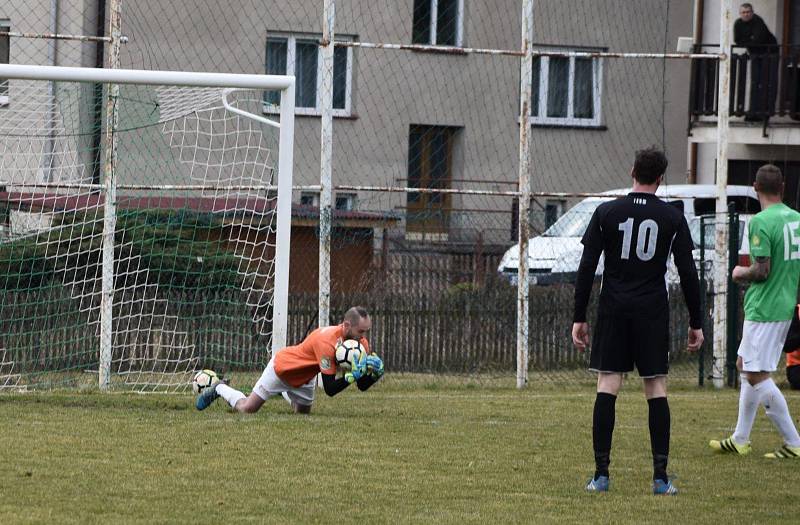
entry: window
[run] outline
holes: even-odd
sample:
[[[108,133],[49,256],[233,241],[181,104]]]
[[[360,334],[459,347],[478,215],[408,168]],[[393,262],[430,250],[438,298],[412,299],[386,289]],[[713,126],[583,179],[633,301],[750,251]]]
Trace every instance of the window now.
[[[302,192],[300,196],[300,206],[311,206],[313,207],[318,206],[319,201],[317,193],[309,192]]]
[[[296,90],[295,101],[297,114],[306,115],[321,115],[322,54],[319,49],[318,38],[308,35],[274,35],[267,38],[266,47],[266,74],[294,75],[296,79]],[[334,47],[333,93],[333,116],[351,116],[352,65],[352,47]],[[279,113],[280,92],[267,90],[264,97],[265,104],[264,111],[270,113]]]
[[[10,37],[7,35],[0,35],[0,63],[6,64],[10,63]],[[8,104],[8,80],[0,77],[0,106]],[[10,32],[10,24],[8,20],[0,20],[0,32]]]
[[[412,44],[451,46],[462,46],[463,0],[414,0],[413,15]]]
[[[413,188],[446,189],[451,188],[454,143],[459,128],[439,126],[411,125],[409,136],[408,186]],[[431,234],[440,234],[448,232],[451,195],[442,193],[430,193],[408,192],[407,196],[406,225],[407,232],[415,232]]]
[[[544,225],[546,229],[553,225],[558,219],[562,215],[565,202],[561,200],[547,200],[545,205],[544,214]]]
[[[534,57],[532,86],[533,94],[531,112],[531,124],[573,126],[601,126],[602,64],[602,58],[556,57]]]
[[[338,210],[348,211],[352,211],[356,209],[356,194],[350,193],[337,193],[335,199],[335,209]]]

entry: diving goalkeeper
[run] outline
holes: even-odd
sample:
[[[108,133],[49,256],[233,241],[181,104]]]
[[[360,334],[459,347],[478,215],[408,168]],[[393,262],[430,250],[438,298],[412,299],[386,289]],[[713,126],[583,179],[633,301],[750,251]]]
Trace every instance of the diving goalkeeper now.
[[[334,396],[354,382],[361,391],[366,391],[383,376],[384,366],[380,357],[374,353],[370,354],[366,336],[371,328],[371,318],[363,307],[352,307],[347,311],[341,324],[316,329],[299,344],[285,348],[273,355],[249,396],[229,386],[225,380],[220,381],[197,396],[196,405],[197,410],[204,410],[220,396],[236,411],[243,413],[256,413],[268,398],[281,395],[289,402],[296,413],[310,414],[315,392],[316,376],[321,373],[323,386],[327,395]],[[365,350],[349,372],[337,378],[335,352],[337,343],[347,339],[358,340]]]

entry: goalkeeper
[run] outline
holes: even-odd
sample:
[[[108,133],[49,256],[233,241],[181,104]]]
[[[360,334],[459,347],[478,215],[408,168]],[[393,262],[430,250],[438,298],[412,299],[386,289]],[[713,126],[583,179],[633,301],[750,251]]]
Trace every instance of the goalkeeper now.
[[[383,361],[374,353],[370,354],[366,336],[371,327],[371,318],[363,307],[352,307],[345,314],[343,321],[340,325],[317,328],[298,345],[285,348],[273,355],[249,396],[229,386],[226,381],[220,381],[200,394],[196,401],[196,409],[203,410],[212,404],[218,397],[222,397],[235,411],[243,413],[253,413],[258,411],[266,400],[280,394],[289,402],[296,413],[309,414],[314,398],[317,374],[321,374],[324,389],[327,395],[334,396],[354,382],[361,391],[366,391],[381,378],[384,372]],[[352,369],[341,377],[336,378],[336,367],[335,350],[338,342],[350,339],[359,341],[366,351]]]

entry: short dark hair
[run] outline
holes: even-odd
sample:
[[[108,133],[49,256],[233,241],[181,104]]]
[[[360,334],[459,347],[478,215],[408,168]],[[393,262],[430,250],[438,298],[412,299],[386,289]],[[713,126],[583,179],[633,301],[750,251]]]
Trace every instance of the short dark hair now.
[[[633,176],[639,183],[649,185],[655,183],[658,178],[664,174],[668,165],[668,161],[664,153],[653,145],[651,147],[637,151],[635,155],[635,159],[633,169]]]
[[[752,11],[753,9],[753,7],[751,3],[742,3],[740,6],[740,8],[748,9]]]
[[[347,310],[344,316],[344,320],[349,322],[352,325],[357,325],[361,319],[369,317],[367,310],[363,307],[359,306],[354,306]]]
[[[783,192],[783,176],[780,168],[772,164],[767,164],[760,167],[756,173],[755,186],[756,191],[766,194],[776,196],[780,196]]]

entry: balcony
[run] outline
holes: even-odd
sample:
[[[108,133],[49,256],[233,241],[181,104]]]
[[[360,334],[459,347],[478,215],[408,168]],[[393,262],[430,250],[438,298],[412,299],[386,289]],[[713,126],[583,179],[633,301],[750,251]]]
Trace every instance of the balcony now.
[[[730,65],[731,69],[731,83],[728,104],[730,119],[729,143],[800,145],[800,46],[772,46],[757,53],[748,53],[744,47],[732,46]],[[688,131],[691,142],[713,142],[717,141],[716,118],[719,108],[718,89],[719,61],[715,59],[693,59],[692,63],[689,105],[689,124]],[[714,46],[703,45],[695,48],[696,52],[711,51]]]

